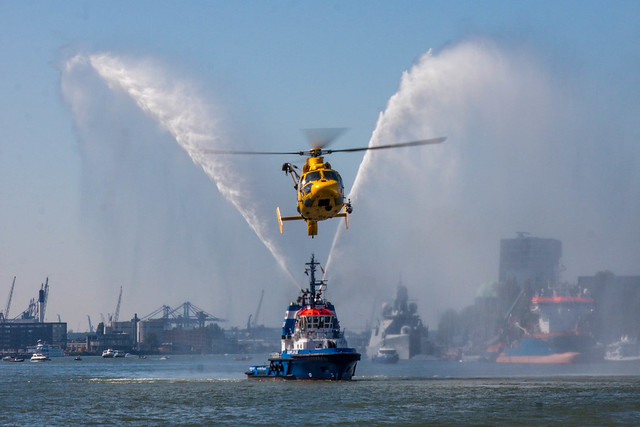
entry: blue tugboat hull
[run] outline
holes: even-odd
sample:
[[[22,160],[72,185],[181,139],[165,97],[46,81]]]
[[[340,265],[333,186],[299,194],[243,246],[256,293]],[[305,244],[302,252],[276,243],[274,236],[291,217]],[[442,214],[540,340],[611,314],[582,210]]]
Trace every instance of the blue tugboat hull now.
[[[330,351],[315,351],[285,352],[279,357],[269,358],[270,365],[252,366],[246,371],[247,378],[260,379],[266,379],[335,380],[350,380],[355,373],[356,365],[361,355],[351,348],[343,348]]]

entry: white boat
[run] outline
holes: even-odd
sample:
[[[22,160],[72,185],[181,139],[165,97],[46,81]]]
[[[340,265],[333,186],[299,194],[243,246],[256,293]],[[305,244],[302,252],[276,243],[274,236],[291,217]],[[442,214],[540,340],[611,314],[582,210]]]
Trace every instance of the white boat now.
[[[636,339],[623,336],[620,340],[607,346],[607,350],[605,356],[605,360],[610,361],[635,361],[640,360],[640,347]]]
[[[63,357],[64,353],[62,349],[58,346],[50,345],[40,340],[39,339],[37,345],[34,347],[28,347],[27,350],[28,353],[39,353],[44,355],[50,358],[53,357]]]
[[[102,356],[104,358],[114,358],[125,357],[125,353],[121,351],[109,348],[109,349],[103,351]]]
[[[39,362],[50,361],[51,359],[44,354],[42,353],[36,353],[38,352],[34,353],[30,359],[31,362]]]
[[[399,359],[399,356],[397,352],[394,348],[385,347],[381,347],[378,351],[377,355],[371,359],[372,361],[378,363],[386,363],[390,364],[397,363]]]

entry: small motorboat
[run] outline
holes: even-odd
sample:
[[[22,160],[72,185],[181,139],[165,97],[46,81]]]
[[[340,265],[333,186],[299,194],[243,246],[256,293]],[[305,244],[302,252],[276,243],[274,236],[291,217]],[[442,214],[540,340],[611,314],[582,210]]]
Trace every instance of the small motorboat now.
[[[394,348],[386,347],[381,347],[378,351],[377,355],[372,358],[372,362],[381,363],[393,364],[398,362],[399,356],[397,352]]]
[[[31,362],[39,362],[50,361],[51,359],[44,354],[42,353],[34,353],[30,359]]]

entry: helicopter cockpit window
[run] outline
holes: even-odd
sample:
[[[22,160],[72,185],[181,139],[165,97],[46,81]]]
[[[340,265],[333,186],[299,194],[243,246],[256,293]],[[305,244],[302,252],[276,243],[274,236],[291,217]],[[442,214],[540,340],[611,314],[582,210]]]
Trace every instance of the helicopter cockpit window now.
[[[309,193],[314,183],[310,182],[304,186],[302,190],[302,194],[303,196]]]
[[[310,172],[306,174],[303,178],[303,184],[305,184],[312,181],[320,180],[321,178],[321,173],[317,171],[315,172]]]
[[[336,172],[334,171],[329,170],[325,170],[324,172],[323,170],[323,178],[327,180],[333,180],[338,181],[338,176]]]
[[[332,170],[325,170],[324,172],[323,170],[323,175],[324,179],[337,181],[341,188],[343,187],[342,181],[340,175],[336,172]]]

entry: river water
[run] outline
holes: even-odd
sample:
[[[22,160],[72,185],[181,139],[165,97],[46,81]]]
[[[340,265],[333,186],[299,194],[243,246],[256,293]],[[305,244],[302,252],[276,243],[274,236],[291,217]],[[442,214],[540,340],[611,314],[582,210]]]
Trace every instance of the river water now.
[[[243,373],[248,365],[263,363],[268,355],[253,355],[250,360],[236,360],[236,356],[203,355],[199,356],[172,356],[164,361],[160,357],[107,359],[88,356],[77,362],[70,357],[58,358],[46,363],[16,363],[0,362],[0,425],[100,425],[109,424],[132,425],[290,425],[463,424],[525,424],[640,425],[640,362],[617,362],[569,365],[509,365],[475,362],[463,363],[423,360],[401,361],[396,365],[376,365],[365,359],[358,364],[355,380],[348,382],[311,381],[263,381],[247,380]]]

